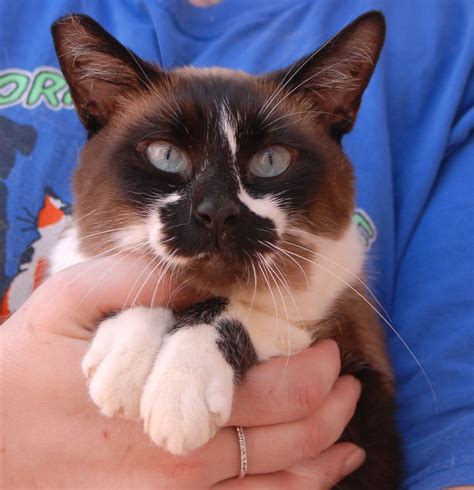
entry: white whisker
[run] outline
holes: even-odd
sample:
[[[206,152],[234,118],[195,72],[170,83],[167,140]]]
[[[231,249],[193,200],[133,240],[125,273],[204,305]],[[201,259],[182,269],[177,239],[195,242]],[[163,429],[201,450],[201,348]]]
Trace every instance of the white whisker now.
[[[129,308],[134,308],[135,305],[137,300],[147,283],[150,278],[155,272],[162,264],[162,260],[156,257],[154,257],[150,264],[145,267],[144,270],[146,270],[156,262],[156,263],[151,269],[151,270],[143,282],[141,286],[137,292]]]
[[[287,356],[284,369],[282,375],[278,389],[279,392],[283,384],[287,371],[290,355],[291,357],[291,328],[289,316],[288,311],[284,297],[280,288],[275,278],[274,272],[270,264],[265,260],[264,262],[264,266],[270,274],[280,296],[285,314],[287,323],[287,346],[288,344]]]
[[[277,303],[275,297],[268,279],[264,270],[262,266],[261,261],[263,261],[263,256],[259,253],[256,254],[260,260],[258,262],[257,260],[257,265],[267,286],[273,302],[274,306],[274,311],[276,318],[276,328],[275,335],[273,341],[275,343],[277,336],[278,338],[279,328],[279,317]]]
[[[438,413],[438,409],[437,398],[432,384],[422,364],[398,331],[382,313],[355,288],[353,286],[331,270],[326,268],[320,264],[305,257],[287,250],[291,254],[314,265],[324,271],[330,274],[334,277],[339,280],[349,288],[365,302],[381,319],[394,333],[414,360],[422,373],[431,391],[435,407],[436,413]]]
[[[295,243],[282,240],[283,243],[286,243],[296,247],[307,251],[325,260],[351,275],[355,279],[365,288],[390,321],[391,320],[390,316],[386,310],[366,283],[356,274],[349,269],[340,264],[333,260],[314,250],[312,250]]]
[[[285,250],[270,242],[265,242],[267,245],[273,248],[278,252],[282,253],[295,263],[298,266],[302,273],[306,283],[307,288],[309,288],[310,287],[309,282],[307,275],[305,271],[301,265],[295,258],[288,254]]]

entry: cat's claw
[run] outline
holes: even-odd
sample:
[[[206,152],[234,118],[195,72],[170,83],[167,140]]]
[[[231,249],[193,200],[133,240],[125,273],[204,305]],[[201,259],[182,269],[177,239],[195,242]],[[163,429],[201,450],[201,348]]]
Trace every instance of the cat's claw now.
[[[139,419],[139,412],[140,400],[146,380],[150,373],[161,345],[162,339],[173,323],[174,319],[172,313],[166,309],[137,307],[123,312],[105,320],[99,326],[90,348],[82,362],[82,370],[88,381],[90,397],[100,409],[101,413],[109,417],[116,416],[131,419]]]
[[[208,333],[197,326],[171,334],[165,341],[152,372],[147,381],[142,397],[140,410],[145,429],[155,444],[174,454],[180,455],[185,454],[205,444],[229,418],[232,406],[233,388],[233,371],[230,365],[225,361],[216,344],[212,341],[207,349],[201,350],[202,344]]]

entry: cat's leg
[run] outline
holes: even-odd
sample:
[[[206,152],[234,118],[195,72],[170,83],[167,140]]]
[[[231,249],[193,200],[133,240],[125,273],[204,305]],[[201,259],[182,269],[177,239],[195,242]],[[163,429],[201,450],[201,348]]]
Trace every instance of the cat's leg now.
[[[163,337],[173,325],[175,320],[171,311],[163,308],[154,308],[136,307],[122,312],[105,320],[99,325],[89,350],[83,360],[82,369],[89,382],[89,392],[92,399],[100,409],[101,413],[107,416],[118,416],[134,419],[139,418],[139,412],[140,400],[145,383],[151,371],[162,342]]]
[[[156,444],[175,454],[182,454],[197,448],[206,443],[228,419],[231,411],[234,387],[248,368],[257,362],[257,356],[244,326],[235,318],[231,317],[226,313],[227,301],[220,299],[203,302],[190,308],[183,317],[179,319],[174,329],[164,340],[155,364],[146,384],[141,401],[141,416],[144,421],[145,430]]]

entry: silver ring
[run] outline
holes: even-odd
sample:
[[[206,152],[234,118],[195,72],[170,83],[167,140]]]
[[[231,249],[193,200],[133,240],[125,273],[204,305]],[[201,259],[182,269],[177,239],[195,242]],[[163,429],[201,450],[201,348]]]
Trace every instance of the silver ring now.
[[[236,430],[239,444],[240,456],[240,473],[238,478],[240,479],[244,478],[247,472],[248,466],[248,459],[247,446],[245,434],[243,429],[240,425],[235,427]]]

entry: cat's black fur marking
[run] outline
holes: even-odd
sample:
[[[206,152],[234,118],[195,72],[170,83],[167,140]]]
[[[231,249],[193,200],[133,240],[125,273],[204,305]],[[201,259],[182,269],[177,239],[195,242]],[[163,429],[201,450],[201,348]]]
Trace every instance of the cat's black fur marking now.
[[[238,383],[242,378],[247,370],[258,362],[257,355],[251,341],[249,336],[241,322],[232,318],[218,318],[225,310],[228,304],[228,299],[219,297],[209,299],[193,305],[186,309],[178,318],[170,333],[175,332],[182,328],[191,327],[196,325],[209,324],[213,325],[219,333],[218,347],[226,360],[233,369],[235,382]]]
[[[241,380],[249,368],[258,363],[258,358],[249,336],[241,322],[235,319],[229,318],[225,319],[219,319],[215,322],[215,326],[218,332],[220,337],[217,343],[220,350],[229,364],[231,365],[234,371],[234,379],[237,384]]]
[[[214,188],[232,194],[237,192],[237,183],[231,171],[231,157],[228,143],[218,126],[220,106],[224,103],[238,110],[246,118],[236,122],[235,132],[238,146],[237,164],[241,172],[241,178],[250,194],[257,198],[272,194],[277,195],[295,209],[306,208],[323,183],[319,180],[324,166],[333,164],[332,160],[319,151],[309,135],[303,135],[295,129],[295,120],[286,117],[285,111],[278,107],[267,124],[262,123],[263,117],[258,115],[259,109],[265,101],[263,95],[259,98],[249,93],[249,87],[240,81],[215,75],[211,86],[208,79],[197,78],[189,82],[183,81],[174,88],[175,97],[181,100],[186,97],[190,99],[179,116],[179,124],[174,124],[157,113],[144,114],[140,121],[128,129],[124,144],[117,147],[115,161],[123,162],[121,168],[125,185],[131,185],[131,191],[141,190],[146,195],[139,183],[146,183],[145,190],[150,187],[161,193],[170,193],[183,187],[186,180],[176,174],[162,172],[151,166],[136,150],[135,143],[148,134],[161,134],[181,148],[185,148],[196,172],[204,165],[214,172],[207,181],[203,178],[201,186],[205,188],[207,193]],[[285,174],[266,179],[247,174],[245,167],[257,148],[263,148],[274,144],[283,145],[296,149],[295,161]],[[283,118],[286,124],[271,125],[272,119]],[[308,181],[313,183],[309,190]],[[212,187],[217,181],[218,187]],[[130,179],[131,171],[134,179]],[[138,175],[142,180],[136,180]]]
[[[273,240],[275,237],[274,225],[271,220],[256,215],[245,206],[237,199],[228,198],[217,192],[208,192],[208,197],[215,206],[220,207],[230,203],[238,207],[239,213],[232,222],[227,225],[224,233],[218,234],[214,233],[200,222],[193,213],[190,220],[189,210],[199,207],[193,202],[193,198],[187,196],[174,203],[160,209],[160,217],[165,229],[174,231],[172,236],[165,235],[169,245],[178,250],[183,257],[193,257],[201,253],[213,252],[218,248],[225,257],[234,257],[244,261],[248,253],[259,252],[264,252],[266,247],[258,241]],[[215,175],[202,175],[202,182],[208,185],[208,189],[219,189],[219,177]],[[221,184],[226,177],[222,176]]]
[[[219,249],[242,260],[247,257],[242,251],[249,253],[266,251],[261,242],[268,241],[274,242],[276,238],[273,222],[255,214],[237,198],[238,183],[235,177],[228,142],[218,127],[220,105],[209,101],[220,98],[231,106],[239,108],[239,112],[246,114],[245,120],[238,122],[236,128],[239,150],[236,164],[241,172],[241,180],[246,183],[246,189],[251,196],[256,198],[273,195],[281,201],[283,207],[289,210],[308,209],[323,185],[321,174],[330,161],[317,151],[290,123],[278,130],[273,126],[264,127],[256,109],[264,100],[255,101],[255,106],[249,104],[247,98],[248,88],[237,80],[216,77],[210,86],[208,79],[197,79],[174,88],[177,99],[190,98],[187,110],[180,115],[180,125],[173,124],[158,114],[145,114],[138,124],[129,129],[123,144],[114,149],[113,161],[121,163],[117,169],[124,193],[124,198],[141,211],[148,208],[157,195],[165,196],[177,191],[185,193],[180,200],[161,209],[160,213],[168,246],[178,250],[181,256],[189,257],[214,250],[216,238],[188,212],[199,205],[203,196],[214,201],[218,207],[224,199],[240,207],[240,212],[226,234],[226,246]],[[144,134],[163,134],[181,148],[186,148],[198,179],[193,178],[188,182],[180,175],[160,171],[151,165],[135,147]],[[278,142],[296,149],[293,164],[284,174],[268,179],[248,175],[245,168],[256,147],[270,145]],[[205,146],[211,134],[213,139],[211,149]],[[284,113],[277,110],[274,118],[285,117]]]
[[[216,298],[212,298],[192,305],[177,316],[177,320],[171,331],[171,333],[181,328],[201,324],[212,324],[215,318],[221,314],[225,309],[229,302],[227,298],[218,297]]]

